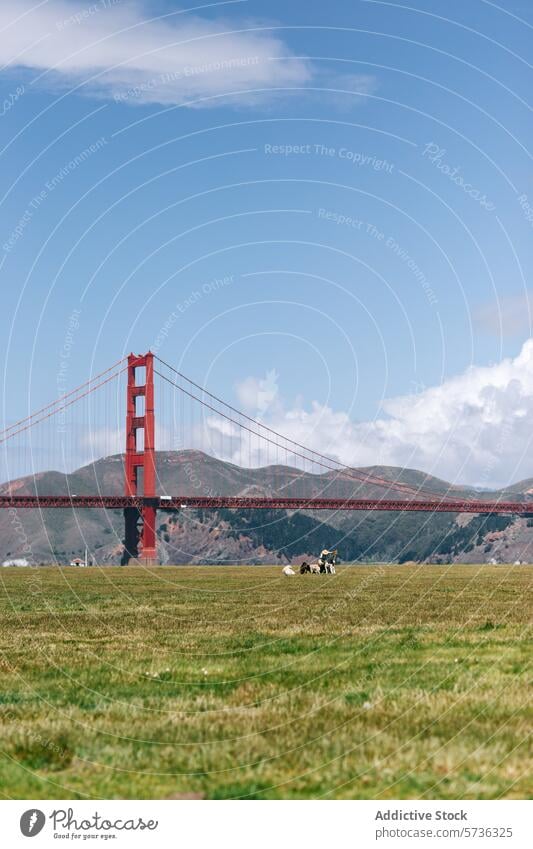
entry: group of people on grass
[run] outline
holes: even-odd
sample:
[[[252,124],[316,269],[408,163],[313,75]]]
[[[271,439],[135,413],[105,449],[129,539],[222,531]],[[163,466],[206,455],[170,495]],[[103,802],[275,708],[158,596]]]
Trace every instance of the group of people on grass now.
[[[313,563],[308,563],[304,561],[299,568],[300,574],[312,573],[313,574],[335,574],[336,570],[335,567],[338,562],[338,554],[337,549],[333,550],[323,549],[317,561]],[[288,576],[297,574],[289,564],[283,568],[283,574]]]

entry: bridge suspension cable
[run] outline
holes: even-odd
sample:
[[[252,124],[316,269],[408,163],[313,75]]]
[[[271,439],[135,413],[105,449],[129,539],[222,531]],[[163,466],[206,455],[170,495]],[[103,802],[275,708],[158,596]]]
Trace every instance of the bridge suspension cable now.
[[[203,406],[240,428],[279,448],[290,446],[291,454],[301,459],[309,460],[325,470],[340,473],[359,482],[402,493],[409,496],[429,496],[434,499],[445,500],[454,500],[453,494],[439,493],[396,481],[391,481],[379,476],[357,470],[285,436],[279,432],[237,409],[192,380],[156,355],[155,359],[181,379],[216,403],[232,413],[244,419],[254,427],[261,430],[256,430],[217,408],[160,372],[156,370],[156,374],[172,386]],[[285,445],[279,445],[278,439],[284,440]],[[259,431],[266,431],[269,436]]]
[[[0,431],[0,444],[5,443],[27,430],[63,411],[115,379],[126,370],[127,365],[123,365],[125,357],[109,368],[39,410]],[[113,374],[108,373],[115,369]],[[103,379],[105,375],[109,375]]]
[[[104,381],[96,386],[96,385],[89,389],[91,385],[122,365],[124,367],[108,378],[110,380],[119,375],[126,367],[124,364],[127,358],[124,357],[111,366],[78,386],[72,390],[56,399],[38,410],[10,425],[0,430],[0,444],[21,432],[65,409],[69,405],[79,400],[108,381]],[[49,412],[37,421],[32,421],[43,414]],[[88,390],[82,394],[77,394],[86,389]],[[73,399],[67,403],[67,399]]]

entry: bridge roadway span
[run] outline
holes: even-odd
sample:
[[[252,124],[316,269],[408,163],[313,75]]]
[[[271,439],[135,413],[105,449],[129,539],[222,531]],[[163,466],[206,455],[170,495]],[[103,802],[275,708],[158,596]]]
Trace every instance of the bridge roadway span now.
[[[230,496],[214,497],[182,496],[162,497],[87,495],[57,496],[1,495],[0,500],[0,509],[21,509],[78,508],[118,509],[151,507],[161,510],[173,511],[186,508],[203,509],[273,509],[296,510],[342,510],[412,512],[437,512],[491,514],[517,514],[533,516],[533,501],[441,500],[437,498],[433,500],[347,499],[317,498],[269,498]]]

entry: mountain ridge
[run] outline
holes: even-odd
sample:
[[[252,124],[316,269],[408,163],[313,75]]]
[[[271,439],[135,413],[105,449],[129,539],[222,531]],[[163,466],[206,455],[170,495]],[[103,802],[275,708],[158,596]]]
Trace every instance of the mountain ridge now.
[[[526,520],[510,517],[480,517],[450,514],[363,513],[322,511],[318,519],[315,511],[190,511],[158,516],[158,545],[161,562],[247,562],[296,562],[301,558],[315,556],[322,547],[340,547],[344,561],[417,559],[432,562],[450,562],[475,556],[481,561],[494,559],[494,551],[509,549],[509,559],[525,559],[532,531]],[[350,477],[350,472],[360,476],[371,475],[438,494],[450,492],[456,497],[485,499],[524,496],[533,490],[533,479],[526,479],[504,489],[483,491],[451,484],[419,470],[377,465],[338,472],[307,473],[290,466],[271,466],[247,469],[194,450],[156,452],[158,494],[181,495],[279,495],[303,497],[326,496],[334,484],[336,497],[376,498],[383,494],[383,486]],[[99,563],[119,563],[122,548],[123,520],[121,511],[77,509],[69,510],[18,510],[14,521],[12,511],[0,511],[0,561],[25,557],[32,562],[67,562],[75,556],[82,556],[86,545]],[[103,458],[66,474],[56,471],[43,472],[0,484],[0,493],[55,495],[98,494],[120,494],[123,490],[124,469],[123,454]],[[394,499],[404,500],[409,494],[394,489]]]

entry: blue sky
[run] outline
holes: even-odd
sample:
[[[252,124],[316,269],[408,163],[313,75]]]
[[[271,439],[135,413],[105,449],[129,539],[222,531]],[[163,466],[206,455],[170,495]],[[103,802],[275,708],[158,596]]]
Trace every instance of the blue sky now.
[[[174,2],[88,2],[4,0],[0,12],[1,158],[0,254],[3,301],[1,339],[7,421],[57,396],[57,375],[73,312],[78,318],[67,367],[71,387],[128,352],[153,348],[194,379],[294,435],[354,463],[405,463],[473,483],[499,483],[532,473],[522,408],[531,406],[529,289],[532,269],[533,186],[531,163],[531,6],[511,0],[502,7],[490,2],[338,2],[330,4],[243,2],[211,4],[187,11]],[[416,423],[406,414],[417,407]]]

